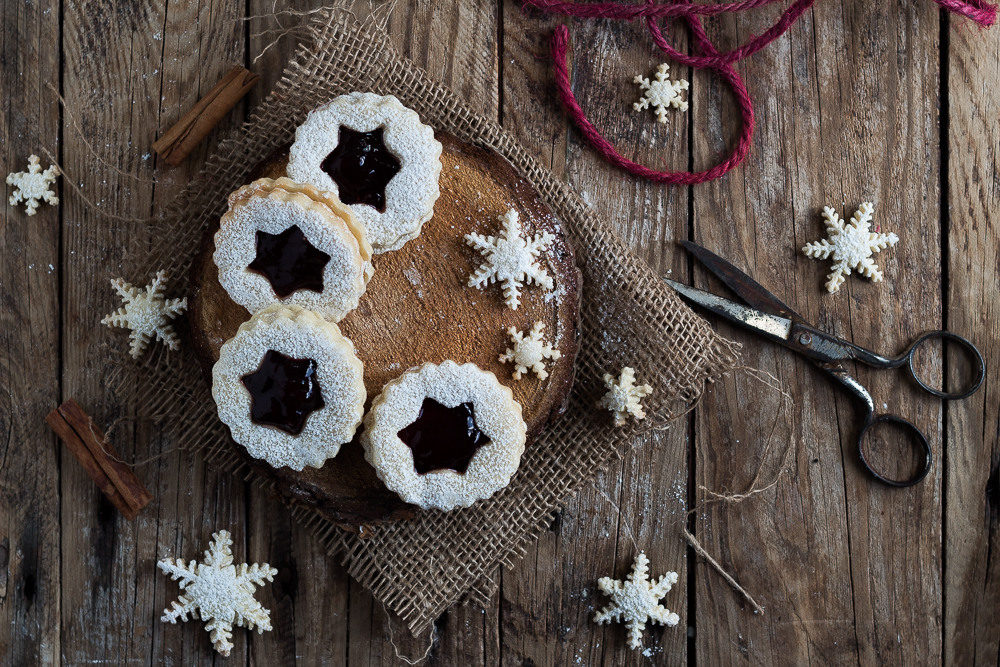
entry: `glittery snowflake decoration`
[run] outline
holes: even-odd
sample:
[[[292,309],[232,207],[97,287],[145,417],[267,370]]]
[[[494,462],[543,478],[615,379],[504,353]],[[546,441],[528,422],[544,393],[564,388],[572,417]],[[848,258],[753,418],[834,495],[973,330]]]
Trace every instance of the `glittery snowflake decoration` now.
[[[179,339],[170,322],[187,308],[187,299],[164,299],[164,292],[168,273],[160,270],[151,284],[146,287],[144,292],[121,279],[115,278],[110,282],[124,301],[124,307],[102,319],[101,323],[111,327],[131,328],[131,341],[130,352],[132,357],[137,359],[145,350],[154,335],[156,339],[164,342],[170,350],[177,350],[179,346]]]
[[[680,92],[689,88],[689,81],[682,79],[671,81],[668,76],[669,65],[661,64],[657,69],[654,82],[638,74],[634,79],[634,83],[639,84],[644,96],[639,102],[633,104],[634,110],[639,111],[652,107],[656,110],[657,120],[661,123],[667,123],[667,108],[672,107],[686,112],[689,103],[681,99]]]
[[[9,185],[13,185],[17,188],[9,199],[10,205],[15,206],[22,202],[26,202],[26,212],[29,217],[35,215],[39,202],[44,201],[51,205],[59,205],[59,199],[50,188],[60,174],[58,167],[53,165],[42,172],[39,157],[32,154],[29,158],[29,167],[27,172],[9,173],[5,181]]]
[[[855,213],[849,224],[845,223],[831,207],[824,207],[823,215],[829,239],[808,244],[801,249],[809,257],[816,259],[826,259],[832,256],[834,264],[826,285],[828,292],[835,293],[853,269],[875,282],[882,282],[883,276],[871,255],[897,243],[899,239],[895,233],[871,233],[869,229],[873,210],[873,204],[865,201]]]
[[[469,279],[469,286],[482,289],[484,285],[494,282],[501,283],[506,304],[513,310],[518,310],[521,285],[534,282],[548,290],[553,289],[553,280],[537,261],[540,253],[555,239],[551,234],[545,233],[532,237],[523,237],[517,211],[511,209],[504,215],[497,218],[504,224],[500,237],[484,236],[474,233],[465,236],[467,243],[482,254],[486,260]]]
[[[611,597],[611,604],[603,609],[595,615],[595,621],[599,624],[624,621],[629,631],[629,647],[635,649],[641,648],[642,644],[641,639],[643,630],[647,621],[655,622],[665,626],[674,627],[679,623],[679,616],[660,605],[659,600],[678,582],[678,574],[670,571],[654,582],[650,581],[648,573],[649,560],[641,551],[635,559],[632,570],[625,582],[607,577],[598,579],[598,587],[604,594]]]
[[[597,403],[597,407],[614,411],[615,426],[623,426],[626,422],[627,415],[630,414],[640,420],[646,417],[639,400],[652,393],[652,388],[649,384],[636,386],[634,369],[625,366],[621,372],[620,379],[616,379],[612,374],[605,374],[603,378],[606,386],[610,391]]]
[[[177,620],[187,621],[189,617],[204,620],[215,650],[227,657],[234,645],[230,641],[234,624],[253,630],[256,625],[260,634],[271,629],[269,614],[254,597],[255,586],[263,586],[265,580],[270,582],[278,571],[269,565],[245,564],[234,566],[230,547],[232,543],[231,534],[224,530],[213,534],[213,541],[205,553],[205,561],[202,565],[191,560],[186,566],[182,559],[164,559],[157,566],[174,580],[180,580],[180,588],[185,591],[161,617],[161,621],[176,624]]]
[[[545,359],[558,360],[561,356],[560,350],[552,348],[552,345],[544,342],[543,338],[544,322],[536,322],[527,336],[512,326],[507,330],[513,344],[513,349],[508,348],[505,354],[499,357],[499,361],[503,363],[514,363],[515,369],[512,375],[513,379],[519,380],[531,369],[541,381],[548,377],[544,364]]]

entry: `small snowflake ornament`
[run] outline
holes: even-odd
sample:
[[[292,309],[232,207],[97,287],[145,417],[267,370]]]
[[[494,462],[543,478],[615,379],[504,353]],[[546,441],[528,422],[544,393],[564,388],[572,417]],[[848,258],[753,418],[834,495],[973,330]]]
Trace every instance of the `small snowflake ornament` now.
[[[151,284],[146,287],[144,292],[121,279],[115,278],[110,282],[124,301],[124,307],[102,319],[101,323],[111,327],[131,328],[131,341],[130,352],[132,357],[137,359],[145,350],[154,335],[156,339],[164,342],[170,350],[177,350],[179,346],[179,339],[170,322],[187,308],[187,298],[164,299],[164,291],[168,275],[166,271],[159,271]]]
[[[59,205],[59,200],[55,193],[50,190],[60,172],[57,166],[53,165],[42,172],[39,157],[32,154],[29,158],[29,167],[27,172],[9,173],[5,181],[9,185],[14,185],[16,189],[9,199],[10,205],[15,206],[22,202],[26,202],[26,212],[29,217],[35,215],[39,202],[43,201],[51,205]]]
[[[560,350],[552,348],[552,345],[544,342],[543,338],[544,322],[536,322],[526,337],[524,332],[520,332],[513,326],[509,327],[508,332],[514,345],[513,349],[508,348],[505,354],[499,357],[499,361],[503,363],[514,363],[515,369],[512,375],[513,379],[518,380],[531,369],[541,381],[548,377],[544,364],[544,359],[558,360],[561,356]]]
[[[639,84],[644,97],[638,102],[633,104],[635,110],[640,111],[651,107],[655,109],[658,122],[667,123],[667,110],[669,106],[685,112],[688,108],[688,102],[681,99],[680,92],[689,88],[689,81],[681,79],[672,82],[668,77],[669,65],[661,64],[657,69],[654,82],[638,74],[634,79],[634,83]]]
[[[625,582],[607,577],[598,579],[598,587],[604,594],[611,597],[611,604],[596,614],[594,620],[599,624],[624,621],[629,631],[629,647],[635,649],[642,648],[641,636],[647,621],[654,622],[673,628],[679,621],[679,616],[660,605],[659,600],[678,582],[678,574],[670,571],[654,582],[649,580],[648,569],[649,560],[642,551],[635,558],[632,570]]]
[[[553,290],[553,280],[538,262],[539,254],[555,239],[551,234],[545,233],[532,237],[523,237],[517,211],[512,209],[498,218],[504,225],[499,237],[485,236],[474,233],[465,236],[467,243],[483,255],[485,261],[469,279],[469,286],[482,289],[484,285],[494,282],[501,283],[506,304],[513,310],[518,309],[521,285],[534,282],[548,290]]]
[[[213,534],[213,540],[205,554],[205,561],[202,565],[191,560],[186,566],[182,559],[164,559],[157,566],[174,580],[180,580],[180,588],[185,591],[164,613],[160,621],[176,624],[178,618],[186,622],[189,617],[204,620],[215,650],[227,657],[234,645],[230,641],[234,624],[253,630],[256,625],[259,634],[271,629],[269,614],[254,597],[255,586],[263,586],[265,580],[271,582],[278,571],[267,564],[249,566],[245,564],[234,566],[230,547],[232,540],[229,532],[223,530]]]
[[[605,374],[603,378],[606,386],[610,391],[597,403],[597,407],[610,410],[614,413],[615,426],[624,426],[628,413],[640,420],[646,418],[640,402],[641,399],[652,393],[652,387],[647,384],[635,386],[635,371],[629,367],[623,367],[619,380],[610,374]]]
[[[828,292],[835,293],[853,269],[876,282],[882,282],[883,276],[871,255],[897,243],[899,239],[895,233],[871,233],[869,229],[873,210],[873,204],[865,201],[856,211],[849,224],[845,224],[831,206],[824,207],[823,215],[829,239],[808,244],[801,249],[808,257],[816,259],[826,259],[832,256],[834,263],[826,285]]]

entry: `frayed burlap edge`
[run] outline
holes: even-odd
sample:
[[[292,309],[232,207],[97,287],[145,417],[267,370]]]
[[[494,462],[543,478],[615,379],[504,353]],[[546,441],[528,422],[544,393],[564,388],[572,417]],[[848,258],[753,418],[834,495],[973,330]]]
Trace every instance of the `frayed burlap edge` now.
[[[642,432],[665,425],[700,395],[705,383],[737,366],[736,348],[695,315],[627,248],[608,221],[599,219],[566,183],[556,178],[500,126],[472,111],[454,95],[396,53],[385,33],[329,12],[315,15],[310,26],[312,41],[300,46],[278,86],[232,139],[222,142],[199,176],[156,223],[158,243],[129,267],[127,275],[137,281],[152,270],[167,268],[175,279],[172,289],[187,290],[189,268],[205,226],[226,210],[226,195],[240,184],[250,168],[291,138],[309,110],[337,95],[357,90],[395,95],[429,124],[502,155],[535,187],[572,238],[584,278],[580,344],[575,383],[566,414],[529,447],[511,484],[491,499],[452,513],[426,512],[414,520],[379,526],[368,537],[345,532],[305,507],[293,507],[292,512],[330,552],[340,554],[351,575],[418,633],[454,603],[468,599],[485,605],[496,590],[499,565],[513,567],[565,499],[592,478]],[[250,472],[235,453],[191,350],[173,354],[156,345],[138,365],[130,361],[119,365],[113,385],[146,417],[176,425],[174,436],[185,449],[205,452],[206,460],[266,488],[272,483]],[[655,393],[644,401],[648,419],[623,429],[613,429],[609,413],[595,410],[594,404],[605,391],[601,376],[627,365],[636,369],[639,381],[653,385]]]

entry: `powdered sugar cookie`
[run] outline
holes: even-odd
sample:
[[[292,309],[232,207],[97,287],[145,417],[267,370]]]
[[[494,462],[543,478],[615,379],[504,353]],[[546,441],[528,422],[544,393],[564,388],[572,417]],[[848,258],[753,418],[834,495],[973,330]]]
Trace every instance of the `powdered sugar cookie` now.
[[[372,274],[371,260],[372,250],[363,227],[349,208],[344,206],[330,193],[284,178],[274,180],[264,178],[241,188],[229,196],[230,209],[223,215],[216,235],[214,259],[219,271],[219,281],[233,299],[252,313],[275,303],[301,306],[317,312],[335,323],[356,306]]]
[[[220,419],[229,426],[233,439],[245,447],[250,455],[277,468],[284,466],[299,471],[308,466],[319,468],[329,458],[336,456],[342,444],[350,441],[361,421],[367,396],[363,380],[363,367],[350,340],[342,336],[337,325],[324,320],[315,313],[297,306],[272,305],[258,312],[240,327],[236,335],[222,346],[219,360],[213,368],[213,393]]]
[[[292,179],[335,193],[365,225],[369,239],[376,253],[396,250],[418,235],[423,223],[432,217],[434,204],[438,198],[442,146],[434,137],[434,129],[421,123],[418,114],[405,107],[393,96],[381,96],[370,93],[352,93],[337,98],[311,112],[296,132],[295,142],[291,146],[287,172]]]
[[[438,365],[427,363],[388,383],[371,405],[361,437],[368,462],[374,466],[380,479],[405,501],[422,507],[448,511],[458,507],[467,507],[477,500],[488,498],[507,485],[518,467],[525,443],[526,427],[521,414],[521,407],[513,398],[511,390],[500,384],[495,375],[470,363],[459,365],[451,360]]]

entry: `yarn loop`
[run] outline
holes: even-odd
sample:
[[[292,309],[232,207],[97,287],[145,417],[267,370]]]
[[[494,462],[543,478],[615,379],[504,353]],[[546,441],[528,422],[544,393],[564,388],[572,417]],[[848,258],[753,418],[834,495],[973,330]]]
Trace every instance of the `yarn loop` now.
[[[742,119],[742,131],[728,158],[711,168],[700,172],[654,170],[625,158],[587,118],[572,90],[568,68],[569,30],[565,25],[558,26],[551,38],[551,53],[554,63],[554,74],[558,95],[568,115],[586,139],[606,161],[632,174],[658,183],[675,184],[695,184],[718,179],[741,163],[748,154],[754,131],[753,104],[746,86],[733,64],[755,53],[785,33],[798,18],[814,4],[815,0],[795,0],[769,29],[741,46],[720,54],[707,35],[701,22],[701,17],[748,10],[771,4],[780,0],[747,0],[718,4],[693,4],[688,0],[665,4],[650,0],[645,4],[623,4],[615,2],[567,2],[563,0],[524,0],[524,7],[571,17],[628,20],[644,19],[654,42],[662,52],[677,62],[695,69],[710,69],[716,71],[733,89]],[[997,7],[984,0],[934,0],[947,11],[969,18],[986,29],[996,21]],[[695,54],[689,55],[676,50],[664,37],[658,22],[679,18],[685,20],[692,34]]]

